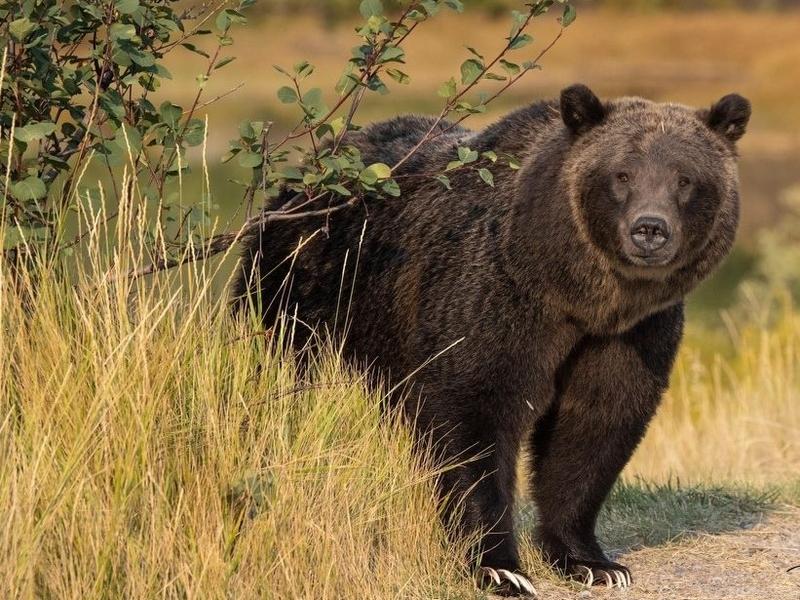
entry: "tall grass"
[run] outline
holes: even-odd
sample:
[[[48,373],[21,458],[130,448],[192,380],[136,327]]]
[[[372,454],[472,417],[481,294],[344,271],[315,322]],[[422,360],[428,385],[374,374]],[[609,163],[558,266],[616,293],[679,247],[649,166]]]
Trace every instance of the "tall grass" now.
[[[745,287],[742,303],[726,319],[730,341],[725,353],[708,352],[709,339],[715,335],[700,323],[690,323],[688,335],[678,359],[670,388],[662,408],[625,473],[654,481],[668,481],[674,478],[684,482],[745,482],[757,484],[786,484],[800,480],[800,315],[789,294],[756,292]]]
[[[357,374],[343,366],[332,349],[310,365],[307,375],[299,378],[290,357],[280,355],[279,344],[256,323],[234,323],[221,300],[211,299],[209,277],[200,269],[160,277],[145,284],[124,277],[144,256],[120,228],[117,236],[98,228],[88,238],[89,258],[62,270],[43,265],[15,281],[6,265],[0,266],[0,577],[0,598],[39,598],[437,598],[469,593],[471,586],[460,570],[459,551],[445,544],[432,497],[431,476],[412,459],[409,435],[396,423],[380,420],[379,394],[368,392]],[[103,247],[107,239],[116,239],[114,248]]]

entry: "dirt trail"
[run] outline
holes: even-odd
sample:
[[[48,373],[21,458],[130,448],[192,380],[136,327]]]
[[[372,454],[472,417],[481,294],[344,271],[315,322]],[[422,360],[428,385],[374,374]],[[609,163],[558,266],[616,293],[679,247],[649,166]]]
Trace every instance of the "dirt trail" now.
[[[800,564],[800,510],[787,508],[772,513],[761,522],[750,529],[721,534],[699,534],[695,537],[666,545],[630,551],[617,557],[620,562],[629,566],[634,574],[634,586],[628,590],[608,589],[596,586],[590,590],[573,591],[546,581],[536,581],[540,600],[628,599],[639,600],[800,600],[800,567],[787,573],[790,567]]]

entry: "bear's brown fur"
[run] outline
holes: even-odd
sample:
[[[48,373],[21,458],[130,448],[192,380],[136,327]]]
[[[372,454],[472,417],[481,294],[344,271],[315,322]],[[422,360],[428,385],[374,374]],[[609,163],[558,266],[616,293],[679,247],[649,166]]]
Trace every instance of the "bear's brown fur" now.
[[[641,438],[661,398],[682,333],[683,298],[730,251],[739,217],[735,142],[744,132],[750,113],[749,102],[737,95],[727,96],[705,111],[629,97],[602,103],[587,87],[577,84],[563,91],[559,102],[540,102],[512,113],[479,133],[442,123],[435,136],[395,172],[403,194],[397,199],[368,199],[356,208],[331,215],[327,233],[315,235],[288,261],[301,238],[307,238],[324,223],[318,220],[271,224],[247,241],[234,294],[240,307],[259,295],[263,319],[270,325],[282,311],[298,317],[295,343],[303,346],[306,328],[323,326],[345,336],[348,355],[377,370],[392,383],[407,382],[400,400],[421,438],[431,439],[438,461],[481,456],[441,475],[439,484],[452,532],[483,535],[469,560],[510,593],[524,590],[513,528],[515,467],[520,450],[527,445],[532,455],[531,491],[538,507],[538,540],[555,566],[567,574],[628,584],[629,572],[606,558],[594,535],[595,519],[604,499]],[[360,149],[365,163],[395,164],[433,125],[427,117],[398,117],[351,135],[348,142]],[[494,188],[485,185],[473,168],[451,173],[452,191],[432,179],[456,157],[458,145],[520,157],[520,170],[480,161],[494,172]]]

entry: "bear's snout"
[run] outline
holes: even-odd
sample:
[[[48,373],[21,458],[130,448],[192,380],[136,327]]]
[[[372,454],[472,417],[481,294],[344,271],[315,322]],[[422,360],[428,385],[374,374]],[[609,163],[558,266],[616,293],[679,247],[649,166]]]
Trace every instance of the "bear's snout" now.
[[[661,217],[653,215],[644,215],[637,218],[631,227],[630,233],[632,242],[638,248],[649,254],[662,248],[666,244],[670,237],[671,233],[669,225],[665,219]]]

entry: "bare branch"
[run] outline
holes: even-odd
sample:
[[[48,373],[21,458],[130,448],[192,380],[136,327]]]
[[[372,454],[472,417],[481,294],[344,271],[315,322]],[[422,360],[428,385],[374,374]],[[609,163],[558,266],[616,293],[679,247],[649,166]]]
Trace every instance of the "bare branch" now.
[[[128,273],[127,277],[132,280],[161,271],[208,259],[227,250],[235,243],[244,237],[256,232],[265,225],[272,222],[281,222],[322,217],[326,218],[332,214],[354,206],[361,200],[361,196],[354,196],[346,202],[328,208],[297,213],[290,213],[283,211],[277,211],[265,212],[247,220],[237,232],[228,232],[215,235],[208,239],[202,247],[194,249],[188,248],[180,257],[162,257],[145,267]]]

